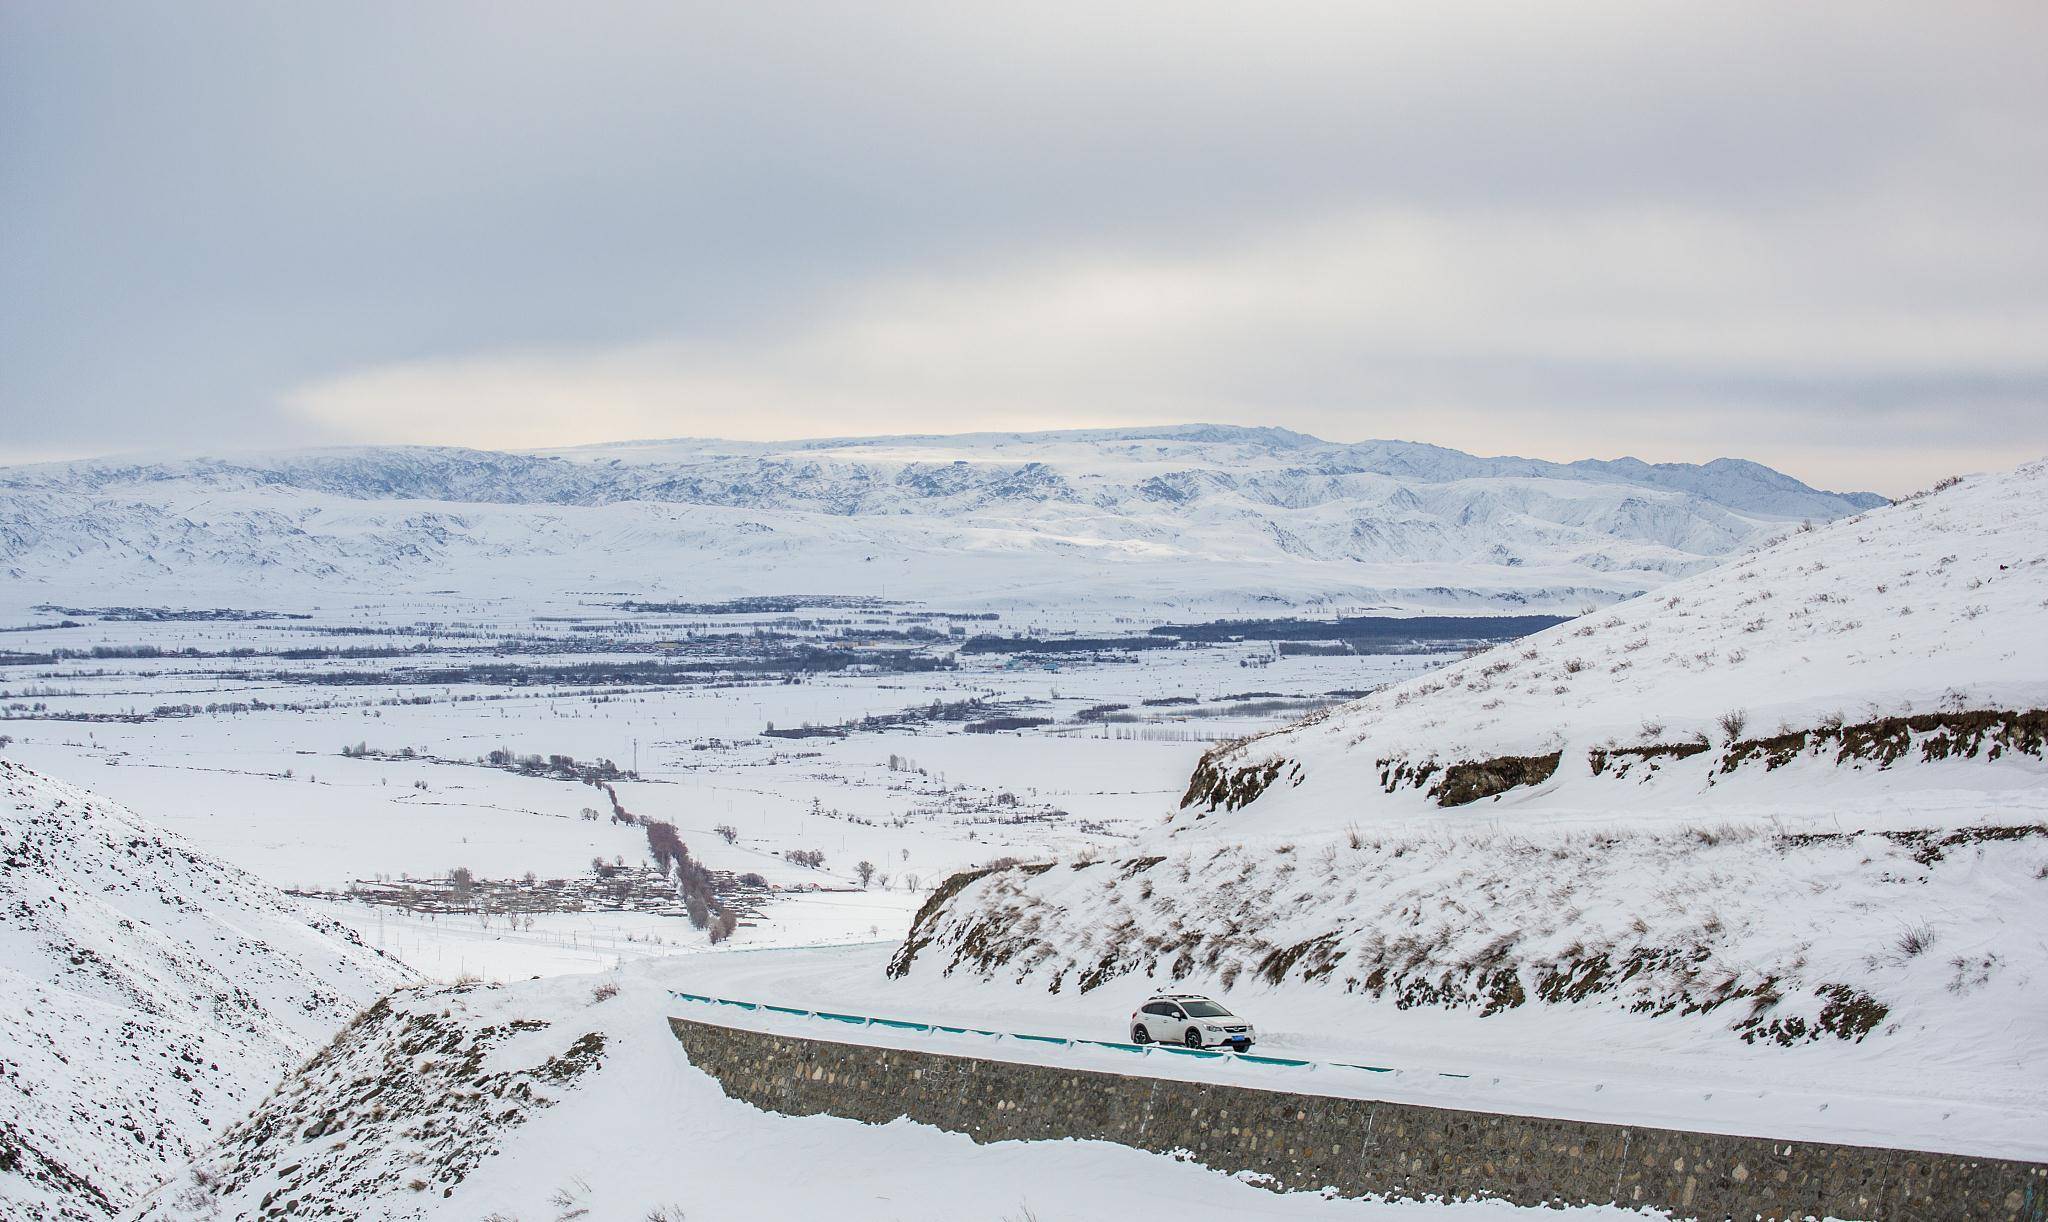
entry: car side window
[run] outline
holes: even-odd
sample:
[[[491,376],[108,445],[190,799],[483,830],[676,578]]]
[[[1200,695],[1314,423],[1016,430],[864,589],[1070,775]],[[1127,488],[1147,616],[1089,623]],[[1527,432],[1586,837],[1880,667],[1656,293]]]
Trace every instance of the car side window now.
[[[1145,1013],[1161,1016],[1170,1016],[1172,1011],[1170,1006],[1160,1003],[1149,1003],[1142,1008]]]

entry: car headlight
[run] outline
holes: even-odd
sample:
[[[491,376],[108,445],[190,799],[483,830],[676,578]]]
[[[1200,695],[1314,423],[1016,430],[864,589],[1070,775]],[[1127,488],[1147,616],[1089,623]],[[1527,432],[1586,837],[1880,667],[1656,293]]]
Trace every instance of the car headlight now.
[[[1221,1027],[1212,1024],[1205,1027],[1205,1031],[1212,1033],[1221,1033]]]

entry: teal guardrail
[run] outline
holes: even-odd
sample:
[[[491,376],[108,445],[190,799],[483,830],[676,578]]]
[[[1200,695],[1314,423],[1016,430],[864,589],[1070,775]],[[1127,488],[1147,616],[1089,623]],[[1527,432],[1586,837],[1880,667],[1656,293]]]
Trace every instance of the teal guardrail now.
[[[1137,1054],[1148,1054],[1151,1046],[1120,1042],[1077,1039],[1072,1042],[1076,1045],[1082,1045],[1109,1049]]]
[[[813,1010],[701,995],[672,989],[671,997],[687,1002],[774,1013],[859,1026],[877,1027],[915,1032],[981,1036],[996,1039],[1008,1039],[1066,1047],[1094,1047],[1142,1055],[1157,1053],[1209,1060],[1228,1058],[1236,1061],[1277,1068],[1315,1070],[1322,1067],[1382,1074],[1407,1073],[1399,1068],[1340,1062],[1329,1062],[1186,1047],[1172,1044],[1141,1044],[1000,1031]],[[1437,1072],[1433,1076],[1451,1079],[1469,1079],[1469,1074]]]

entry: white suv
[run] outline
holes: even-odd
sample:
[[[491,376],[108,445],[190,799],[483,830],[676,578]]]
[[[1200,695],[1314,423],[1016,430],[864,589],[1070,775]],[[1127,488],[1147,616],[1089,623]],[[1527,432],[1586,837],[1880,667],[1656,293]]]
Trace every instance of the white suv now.
[[[1217,1001],[1198,995],[1161,994],[1150,998],[1131,1017],[1131,1041],[1138,1044],[1155,1042],[1182,1044],[1193,1049],[1213,1045],[1228,1045],[1238,1052],[1247,1051],[1254,1043],[1255,1033],[1252,1023],[1233,1014]]]

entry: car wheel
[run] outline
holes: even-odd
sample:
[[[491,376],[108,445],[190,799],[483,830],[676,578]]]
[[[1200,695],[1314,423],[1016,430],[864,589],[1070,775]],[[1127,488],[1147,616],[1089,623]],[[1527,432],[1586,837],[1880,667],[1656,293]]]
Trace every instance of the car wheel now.
[[[1191,1028],[1186,1033],[1184,1042],[1188,1048],[1198,1048],[1202,1047],[1202,1040],[1199,1031]]]
[[[1131,1034],[1132,1042],[1140,1045],[1149,1044],[1152,1040],[1146,1027],[1141,1024],[1133,1027]]]

